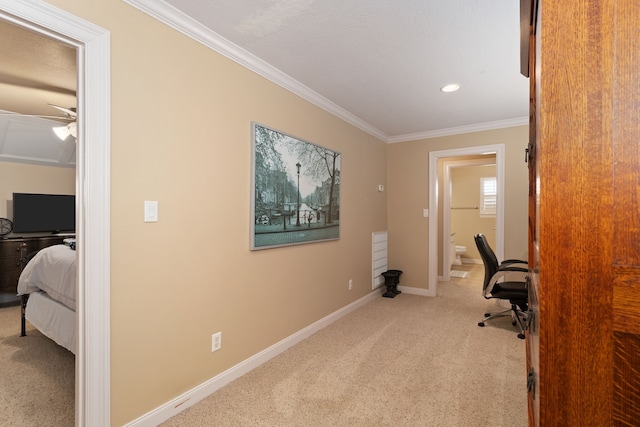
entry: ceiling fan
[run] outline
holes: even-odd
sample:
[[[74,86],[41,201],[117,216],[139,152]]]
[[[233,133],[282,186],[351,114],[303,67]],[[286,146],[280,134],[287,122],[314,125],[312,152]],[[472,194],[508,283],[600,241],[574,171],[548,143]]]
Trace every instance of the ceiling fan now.
[[[61,140],[64,140],[70,135],[77,139],[77,113],[75,107],[67,108],[52,104],[47,104],[50,106],[57,109],[62,112],[67,116],[62,118],[71,121],[66,125],[52,128],[54,132]]]
[[[46,119],[52,119],[60,121],[68,121],[69,123],[65,125],[53,127],[54,132],[61,140],[65,140],[70,135],[76,138],[77,136],[77,113],[75,107],[66,108],[53,104],[46,104],[56,109],[63,113],[63,115],[47,115],[27,114],[13,113],[9,112],[5,113],[0,113],[0,115],[18,115],[24,117],[34,117]]]

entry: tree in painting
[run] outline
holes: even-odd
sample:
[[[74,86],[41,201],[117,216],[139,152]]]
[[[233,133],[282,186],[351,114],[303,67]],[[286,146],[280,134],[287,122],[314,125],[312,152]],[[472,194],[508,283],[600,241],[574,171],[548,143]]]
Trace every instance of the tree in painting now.
[[[330,240],[339,238],[340,185],[340,153],[328,149],[254,123],[253,128],[254,155],[253,176],[253,200],[252,249],[303,243],[320,240]]]

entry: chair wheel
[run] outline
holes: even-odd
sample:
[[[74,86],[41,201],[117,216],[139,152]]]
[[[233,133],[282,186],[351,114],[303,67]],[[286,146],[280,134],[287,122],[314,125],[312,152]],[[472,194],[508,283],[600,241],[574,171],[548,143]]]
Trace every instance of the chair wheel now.
[[[525,339],[525,335],[522,333],[520,333],[516,336],[521,339]]]
[[[492,314],[490,313],[485,313],[484,316],[486,317],[488,317]]]
[[[485,326],[485,323],[484,322],[480,322],[479,321],[478,326],[483,327]]]

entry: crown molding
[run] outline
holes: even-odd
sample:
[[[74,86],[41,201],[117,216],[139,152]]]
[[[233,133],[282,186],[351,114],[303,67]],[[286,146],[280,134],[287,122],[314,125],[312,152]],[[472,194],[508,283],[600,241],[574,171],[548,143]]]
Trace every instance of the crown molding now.
[[[386,143],[405,142],[459,134],[525,125],[529,124],[529,117],[521,117],[429,131],[404,135],[390,136],[311,89],[280,70],[223,37],[164,1],[150,0],[121,0],[126,3],[170,27],[195,40],[233,61],[317,106],[361,130]]]
[[[459,134],[491,130],[510,127],[520,126],[529,124],[529,119],[528,115],[523,117],[487,122],[455,127],[417,133],[412,134],[400,135],[388,138],[386,142],[390,143],[405,142]]]
[[[352,125],[385,142],[389,139],[388,135],[309,88],[278,69],[233,43],[182,12],[174,7],[162,1],[148,0],[122,0],[126,3],[134,7],[176,30],[208,47],[235,62],[293,93]]]

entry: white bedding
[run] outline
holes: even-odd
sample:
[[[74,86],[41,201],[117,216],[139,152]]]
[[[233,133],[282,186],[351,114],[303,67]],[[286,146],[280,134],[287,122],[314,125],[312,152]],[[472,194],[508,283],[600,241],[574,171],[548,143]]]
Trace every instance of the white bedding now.
[[[72,310],[76,311],[76,251],[66,245],[62,244],[48,247],[41,250],[32,258],[21,273],[18,283],[18,295],[29,294],[41,290],[47,293],[49,297],[61,303]]]
[[[26,310],[26,319],[43,334],[76,355],[76,319],[75,312],[62,304],[49,298],[45,292],[34,292],[30,294]]]

